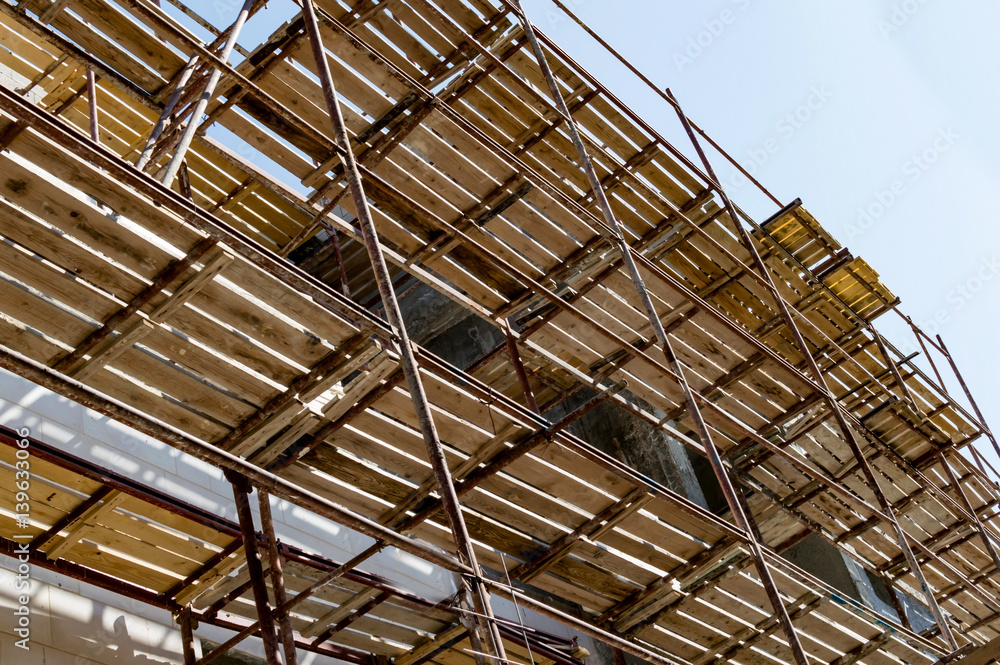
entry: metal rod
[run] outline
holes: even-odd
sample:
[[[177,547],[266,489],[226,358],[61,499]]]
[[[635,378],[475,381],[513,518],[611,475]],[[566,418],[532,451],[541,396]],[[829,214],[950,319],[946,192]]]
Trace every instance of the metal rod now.
[[[448,466],[419,373],[419,369],[395,294],[370,210],[337,95],[312,0],[301,0],[302,11],[326,105],[341,154],[346,178],[365,245],[378,286],[387,320],[397,341],[402,368],[407,382],[431,465],[438,482],[442,501],[460,561],[474,570],[474,590],[473,597],[477,611],[488,618],[479,627],[492,637],[492,655],[502,659],[506,657],[501,637],[495,623],[487,589],[483,584],[474,549],[462,513]]]
[[[891,505],[881,488],[869,462],[865,457],[844,414],[842,405],[835,399],[808,345],[777,288],[752,239],[743,225],[739,215],[723,188],[719,187],[718,192],[732,219],[733,224],[743,244],[751,256],[757,270],[767,281],[776,305],[800,352],[803,356],[813,378],[834,416],[842,436],[855,457],[868,485],[875,495],[894,531],[899,546],[910,562],[912,571],[918,582],[942,635],[953,650],[957,648],[957,643],[931,589],[918,565],[906,535],[899,524]],[[668,88],[665,93],[674,103],[677,114],[694,147],[711,178],[717,182],[714,171],[681,107],[676,101]]]
[[[896,308],[893,308],[896,314],[909,324],[914,333],[918,338],[921,337],[927,341],[931,346],[943,354],[945,353],[943,349],[920,328],[915,324],[913,323],[912,318],[907,315],[905,315]]]
[[[520,630],[529,658],[531,665],[536,665],[533,655],[532,650],[525,627],[523,616],[515,595],[512,599]],[[501,551],[500,556],[507,584],[512,587],[511,577],[506,564],[506,556]]]
[[[193,634],[194,622],[192,615],[191,605],[187,604],[177,615],[177,620],[181,629],[182,649],[184,661],[184,665],[195,665],[197,659],[196,652],[195,638]]]
[[[610,239],[618,248],[662,350],[682,389],[693,421],[714,472],[719,482],[738,528],[745,532],[762,582],[774,610],[783,627],[797,665],[808,665],[808,660],[753,533],[752,516],[745,513],[715,445],[685,376],[683,369],[659,318],[634,259],[621,226],[613,212],[575,122],[571,115],[531,24],[517,0],[510,0],[521,20],[527,37],[557,108],[563,117],[594,195],[607,224],[615,232]]]
[[[915,409],[918,409],[915,399],[906,384],[895,362],[888,351],[881,335],[873,326],[869,325],[868,328],[889,368],[897,385],[898,385],[903,396]]]
[[[263,642],[266,659],[269,665],[282,665],[273,613],[265,580],[253,517],[248,495],[253,489],[244,477],[228,472],[226,477],[232,485],[238,518],[243,538],[244,551],[260,628],[260,634]]]
[[[938,342],[943,353],[947,359],[967,398],[978,418],[981,426],[990,440],[998,456],[1000,456],[1000,446],[986,422],[984,416],[971,392],[951,354],[940,335],[936,335]]]
[[[199,98],[171,159],[161,179],[162,183],[169,187],[175,178],[188,149],[198,128],[198,122],[204,113],[213,96],[217,85],[222,75],[222,70],[216,67],[212,69],[211,73]],[[224,62],[228,60],[245,23],[256,0],[245,0],[243,5],[230,31],[227,40],[218,58]],[[189,63],[194,61],[194,57]]]
[[[98,105],[95,74],[92,68],[88,67],[86,70],[86,82],[88,98],[89,114],[89,127],[91,140],[96,143],[99,142],[99,110]]]
[[[168,121],[182,94],[196,68],[200,57],[195,53],[190,59],[180,74],[170,96],[150,134],[143,149],[135,163],[136,168],[143,170],[150,161],[155,147],[166,126]]]
[[[962,485],[960,480],[948,461],[944,451],[939,451],[938,457],[948,476],[953,486],[961,499],[964,506],[971,516],[987,551],[994,563],[996,570],[1000,570],[1000,559],[993,543]]]
[[[514,369],[527,405],[535,414],[541,414],[535,398],[517,346],[517,342],[512,332],[509,327],[505,327],[504,334],[509,357]]]
[[[273,525],[270,501],[267,491],[259,488],[257,492],[262,531],[267,548],[268,558],[275,603],[274,617],[278,625],[287,665],[297,665],[298,661],[293,629],[289,613],[284,609],[287,599],[283,571],[283,563]]]
[[[154,157],[158,142],[174,110],[181,101],[181,95],[185,96],[183,103],[187,103],[189,95],[185,90],[193,75],[199,68],[199,64],[203,58],[196,52],[189,60],[173,81],[170,96],[149,136],[146,140],[146,144],[135,163],[135,167],[140,170],[145,170],[146,166]],[[220,33],[216,32],[216,38],[207,48],[216,49],[224,37],[231,35],[239,20],[237,15],[237,21]],[[152,97],[159,102],[165,93],[161,91]],[[193,115],[190,122],[197,123],[199,117]]]
[[[984,476],[988,476],[984,460],[974,445],[971,442],[968,447],[977,466]]]

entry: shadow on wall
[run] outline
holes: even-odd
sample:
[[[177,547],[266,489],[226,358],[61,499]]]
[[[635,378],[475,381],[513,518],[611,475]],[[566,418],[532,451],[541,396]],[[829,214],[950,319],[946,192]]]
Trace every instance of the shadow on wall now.
[[[16,574],[8,568],[15,560],[2,556],[0,572],[0,663],[14,665],[172,665],[182,661],[180,634],[166,626],[91,599],[71,580],[65,580],[65,586],[47,581],[32,580],[30,591],[30,631],[26,645],[14,632],[16,618],[13,614],[19,592],[15,586]],[[29,649],[18,647],[19,642]]]

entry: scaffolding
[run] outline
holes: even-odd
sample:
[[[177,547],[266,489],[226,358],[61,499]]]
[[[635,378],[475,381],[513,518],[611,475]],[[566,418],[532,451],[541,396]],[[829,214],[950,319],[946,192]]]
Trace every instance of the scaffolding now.
[[[238,38],[265,2],[248,0],[223,31],[177,0],[170,11],[149,0],[0,1],[0,61],[29,82],[18,90],[0,89],[0,366],[226,471],[240,518],[231,523],[33,439],[33,480],[52,491],[30,524],[30,561],[173,612],[187,642],[199,621],[233,629],[235,636],[198,665],[254,634],[262,639],[269,665],[295,662],[299,648],[362,664],[418,665],[448,652],[449,662],[575,663],[565,653],[493,614],[491,597],[503,597],[649,663],[987,663],[1000,636],[999,488],[974,445],[985,437],[1000,451],[974,400],[972,415],[948,394],[932,356],[933,378],[881,336],[872,323],[899,303],[870,266],[838,243],[798,201],[781,206],[760,224],[726,196],[708,155],[729,158],[684,112],[669,90],[659,93],[691,142],[692,161],[529,22],[518,0],[306,0],[262,42],[244,49]],[[567,427],[602,404],[614,404],[707,459],[727,503],[719,516],[571,434]],[[502,332],[504,341],[467,368],[457,368],[411,341],[398,301],[427,286]],[[889,618],[842,594],[780,555],[816,533],[886,584],[897,615]],[[277,543],[270,517],[269,494],[376,539],[373,546],[344,563]],[[458,575],[461,593],[449,603],[430,603],[362,570],[384,548],[398,548]],[[0,486],[15,488],[19,433],[0,431]],[[0,510],[0,546],[8,555],[20,552],[13,512]],[[916,601],[933,616],[934,627],[916,633],[903,605]],[[945,345],[912,328],[921,346],[958,371]],[[578,405],[558,420],[543,416],[572,398]],[[204,29],[203,39],[175,19],[177,9]],[[579,607],[577,615],[554,606],[532,589]],[[251,490],[260,499],[260,526],[250,510]]]

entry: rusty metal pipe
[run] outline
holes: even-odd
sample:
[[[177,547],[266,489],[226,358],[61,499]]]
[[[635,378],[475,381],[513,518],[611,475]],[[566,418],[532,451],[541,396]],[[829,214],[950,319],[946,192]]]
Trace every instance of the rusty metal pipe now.
[[[834,416],[842,436],[855,457],[868,485],[875,495],[895,534],[898,544],[909,562],[930,610],[943,636],[952,649],[956,649],[958,645],[908,542],[907,537],[897,520],[891,504],[881,488],[869,462],[865,457],[843,412],[843,407],[834,397],[800,330],[772,278],[752,239],[743,225],[740,217],[725,191],[719,186],[718,193],[730,215],[742,243],[750,254],[756,269],[766,280],[780,314],[792,335],[798,349],[803,356],[813,378]],[[709,176],[718,183],[714,170],[686,116],[668,88],[665,93],[673,102],[678,116]]]
[[[135,163],[136,168],[143,170],[150,161],[157,143],[165,128],[170,115],[176,106],[187,84],[195,70],[199,60],[198,54],[192,56],[180,74],[172,92],[149,136],[144,147]]]
[[[902,393],[903,397],[909,402],[914,409],[918,408],[915,400],[911,392],[907,386],[895,362],[892,358],[880,333],[870,324],[868,328],[873,337],[880,352],[892,373],[894,380]]]
[[[970,515],[977,529],[987,551],[994,563],[996,570],[1000,570],[1000,558],[993,542],[990,538],[980,518],[961,483],[960,479],[948,461],[944,451],[939,451],[938,457],[947,474],[952,485],[961,499],[964,506]]]
[[[266,544],[273,590],[275,601],[274,617],[278,624],[282,644],[287,665],[297,665],[297,654],[293,630],[289,614],[285,608],[287,600],[283,571],[283,563],[274,529],[269,496],[265,489],[257,489],[262,531]]]
[[[467,529],[441,442],[436,429],[413,350],[397,300],[362,183],[361,176],[337,95],[312,0],[301,0],[302,11],[326,105],[334,131],[336,144],[341,148],[345,175],[354,205],[359,225],[380,293],[386,317],[397,343],[402,367],[409,389],[431,465],[435,475],[459,559],[473,570],[475,592],[473,596],[477,611],[487,619],[481,623],[481,629],[492,636],[492,656],[506,660],[502,639],[496,626],[487,590],[483,584],[472,541]]]
[[[535,414],[541,414],[530,384],[517,344],[516,338],[508,326],[504,331],[505,341],[509,358],[514,367],[516,375],[527,405]]]
[[[527,37],[557,108],[564,119],[595,198],[608,226],[614,231],[610,239],[618,248],[661,348],[685,395],[685,401],[714,473],[719,482],[738,528],[745,532],[761,580],[774,610],[785,631],[794,659],[798,665],[808,665],[808,660],[753,532],[752,516],[746,513],[713,440],[688,383],[682,366],[663,327],[633,256],[631,247],[627,244],[622,227],[612,210],[577,126],[567,106],[532,26],[518,0],[509,0],[521,20]]]
[[[198,121],[204,113],[213,96],[217,85],[222,75],[222,70],[216,66],[212,71],[199,98],[171,159],[161,179],[162,183],[169,187],[172,183],[190,146],[198,127]],[[245,0],[243,5],[230,31],[219,57],[224,63],[228,60],[244,25],[256,0]]]
[[[283,665],[274,620],[273,609],[270,603],[258,546],[256,532],[248,495],[253,489],[244,477],[227,471],[226,476],[232,486],[238,518],[242,534],[246,563],[251,583],[252,592],[257,612],[261,638],[263,642],[265,655],[268,665]]]
[[[990,440],[998,456],[1000,456],[1000,446],[986,422],[982,412],[979,407],[958,367],[940,335],[936,336],[942,351],[949,363],[970,404],[973,408],[979,420],[979,424]]]
[[[195,639],[193,633],[195,623],[192,616],[192,610],[189,603],[176,616],[176,618],[181,630],[183,660],[184,658],[184,665],[196,665]]]
[[[86,85],[88,98],[89,116],[89,125],[90,137],[95,143],[99,142],[99,112],[96,87],[96,80],[94,72],[89,66],[86,70]]]

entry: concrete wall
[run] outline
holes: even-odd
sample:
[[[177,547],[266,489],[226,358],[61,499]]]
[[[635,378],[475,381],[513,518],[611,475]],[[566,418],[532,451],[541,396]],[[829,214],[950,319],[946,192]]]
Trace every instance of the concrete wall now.
[[[813,534],[783,553],[783,557],[832,586],[845,595],[858,601],[891,620],[898,621],[899,617],[891,603],[890,592],[882,580],[872,575],[858,563],[818,535]],[[900,599],[914,630],[920,632],[936,625],[930,612],[912,597],[902,594]]]
[[[628,463],[640,472],[669,487],[702,506],[717,509],[716,490],[697,468],[683,446],[653,426],[611,403],[605,403],[572,425],[571,431],[610,455]],[[429,287],[421,286],[401,302],[401,306],[408,328],[414,340],[458,367],[465,368],[505,341],[498,327],[472,314]],[[543,415],[550,420],[558,420],[594,395],[591,391],[584,391]]]
[[[613,457],[624,462],[642,474],[666,486],[701,506],[711,508],[699,477],[684,447],[661,430],[611,402],[605,402],[569,426],[570,431]],[[595,393],[583,391],[547,413],[546,417],[554,421],[558,420],[592,397]]]
[[[158,663],[176,663],[181,661],[181,642],[179,633],[171,627],[169,614],[34,566],[30,591],[30,634],[29,651],[18,647],[14,643],[21,638],[14,635],[14,610],[17,605],[15,585],[15,561],[7,556],[0,559],[0,663],[15,665],[102,665],[108,663],[143,665]]]
[[[237,520],[230,485],[223,479],[222,471],[7,372],[0,371],[0,423],[10,428],[28,428],[31,436],[231,520]],[[31,606],[34,611],[31,658],[51,652],[51,659],[42,661],[47,665],[107,663],[179,662],[179,641],[167,613],[33,567]],[[284,542],[341,562],[366,548],[373,540],[272,496],[276,535]],[[384,576],[412,593],[437,601],[456,592],[452,575],[404,552],[389,548],[373,558],[361,569]],[[17,563],[10,557],[0,556],[0,605],[13,607],[16,596],[12,573]],[[0,643],[4,644],[0,664],[34,662],[9,657],[14,615],[0,607]],[[230,632],[202,625],[197,635],[220,644],[231,636]],[[263,655],[258,642],[247,641],[248,652]],[[328,658],[309,655],[303,663],[333,662]],[[13,497],[4,497],[0,509],[10,512]],[[115,640],[127,634],[130,638],[120,648]],[[69,656],[83,660],[64,661]]]

